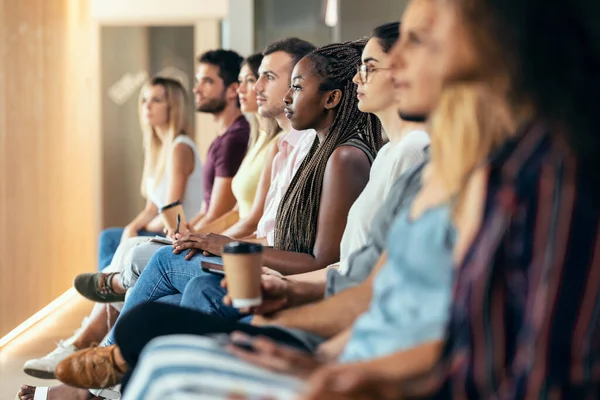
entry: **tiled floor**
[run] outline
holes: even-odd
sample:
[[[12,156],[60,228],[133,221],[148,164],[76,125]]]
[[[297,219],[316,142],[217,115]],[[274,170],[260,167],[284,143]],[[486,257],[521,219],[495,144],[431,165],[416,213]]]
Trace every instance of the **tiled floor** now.
[[[68,304],[57,310],[0,350],[0,400],[13,400],[19,387],[23,384],[39,385],[48,386],[56,383],[55,381],[41,380],[30,377],[22,372],[22,366],[26,360],[44,355],[53,349],[59,340],[71,336],[75,329],[79,327],[84,316],[88,314],[93,304],[85,300],[75,294]]]

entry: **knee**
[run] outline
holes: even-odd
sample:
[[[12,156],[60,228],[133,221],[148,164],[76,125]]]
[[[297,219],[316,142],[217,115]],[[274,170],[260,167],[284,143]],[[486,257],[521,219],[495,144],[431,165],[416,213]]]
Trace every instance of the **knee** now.
[[[175,260],[178,255],[173,254],[173,248],[170,246],[166,246],[161,248],[153,254],[148,263],[146,269],[153,268],[157,268],[161,270],[166,270],[173,266]]]
[[[114,337],[115,341],[119,346],[123,346],[132,335],[132,332],[144,332],[156,322],[165,323],[155,318],[159,318],[156,311],[156,304],[150,303],[145,303],[139,305],[125,313],[121,314],[120,317],[114,327]]]
[[[194,278],[186,285],[181,302],[181,306],[187,308],[211,314],[222,305],[222,300],[225,294],[225,290],[220,285],[221,278],[218,276],[209,274],[205,274]]]

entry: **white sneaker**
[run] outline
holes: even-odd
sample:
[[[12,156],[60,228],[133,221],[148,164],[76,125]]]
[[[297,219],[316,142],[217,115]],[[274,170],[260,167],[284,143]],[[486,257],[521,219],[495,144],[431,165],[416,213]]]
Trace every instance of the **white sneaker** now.
[[[120,385],[103,389],[89,389],[89,392],[94,395],[103,399],[117,400],[120,399]]]
[[[78,350],[73,344],[68,344],[62,339],[57,345],[56,349],[45,356],[37,359],[28,360],[24,365],[24,372],[31,376],[42,379],[56,379],[54,372],[57,365],[64,359]]]
[[[57,348],[45,356],[41,358],[29,360],[24,364],[24,372],[31,376],[42,379],[56,379],[55,376],[54,371],[57,365],[65,358],[78,350],[73,344],[87,326],[89,322],[89,317],[84,317],[81,326],[74,333],[71,337],[61,341],[57,344]]]

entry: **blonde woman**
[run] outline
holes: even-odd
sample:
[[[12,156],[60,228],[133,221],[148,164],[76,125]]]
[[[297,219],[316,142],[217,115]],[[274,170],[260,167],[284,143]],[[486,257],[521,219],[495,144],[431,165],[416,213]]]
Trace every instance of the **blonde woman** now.
[[[109,265],[119,244],[129,238],[140,235],[153,236],[162,232],[163,226],[158,214],[159,207],[178,200],[182,202],[185,215],[195,215],[201,208],[203,191],[202,186],[202,170],[199,156],[191,132],[188,127],[188,103],[185,90],[178,81],[167,78],[155,77],[146,84],[141,92],[139,106],[140,122],[144,135],[144,167],[141,188],[142,195],[146,198],[146,207],[124,228],[110,228],[103,231],[100,238],[99,251],[99,270],[103,269]]]
[[[155,235],[162,232],[163,227],[158,216],[158,208],[177,200],[181,201],[186,215],[194,215],[200,210],[203,200],[202,177],[202,167],[194,141],[187,126],[188,118],[188,107],[185,90],[179,82],[168,78],[155,77],[147,83],[141,91],[139,105],[140,122],[144,135],[145,159],[141,189],[142,193],[147,200],[146,206],[126,228],[110,228],[102,232],[100,243],[100,267],[112,275],[92,274],[84,274],[76,279],[76,287],[91,286],[96,287],[104,277],[115,276],[130,255],[130,249],[148,238],[131,239],[134,235]],[[50,379],[54,378],[54,368],[60,360],[78,348],[86,348],[88,344],[100,341],[109,322],[117,317],[117,310],[97,304],[85,326],[69,339],[59,341],[56,349],[43,357],[27,361],[24,366],[24,371],[28,374],[39,378]]]

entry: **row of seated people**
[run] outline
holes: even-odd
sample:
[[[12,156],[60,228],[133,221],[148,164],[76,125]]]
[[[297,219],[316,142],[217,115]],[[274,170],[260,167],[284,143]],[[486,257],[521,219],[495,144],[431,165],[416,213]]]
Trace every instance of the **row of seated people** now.
[[[228,398],[392,399],[410,397],[461,398],[594,398],[600,395],[597,340],[599,327],[594,315],[599,303],[598,216],[596,178],[579,170],[598,161],[563,132],[589,142],[593,125],[579,125],[542,101],[546,82],[523,66],[541,61],[512,46],[495,35],[512,10],[533,5],[518,3],[500,6],[489,0],[479,2],[412,0],[401,22],[378,27],[370,39],[317,47],[295,38],[269,44],[256,70],[242,69],[240,83],[225,84],[225,61],[216,61],[218,53],[228,59],[232,53],[220,50],[200,56],[195,94],[198,111],[214,84],[225,105],[217,115],[236,115],[226,107],[237,107],[236,87],[243,106],[254,95],[261,124],[271,117],[284,133],[269,149],[251,210],[263,210],[256,228],[239,234],[189,225],[189,232],[177,233],[172,247],[129,239],[122,241],[106,271],[77,277],[79,292],[99,303],[82,330],[40,361],[34,373],[48,373],[65,383],[50,389],[24,386],[17,397],[59,399],[118,398],[120,391],[125,399]],[[265,242],[262,305],[246,310],[231,308],[224,280],[199,268],[206,254],[219,256],[224,245],[236,239]],[[568,58],[561,66],[573,69],[577,60]],[[234,226],[251,226],[253,221],[242,218]],[[582,105],[580,97],[569,97],[573,107]],[[524,104],[513,97],[517,92],[529,100]],[[382,147],[382,127],[390,141]],[[571,93],[583,94],[571,81]],[[257,81],[242,89],[247,77]],[[516,75],[511,62],[523,69]],[[497,19],[474,18],[491,14]],[[523,87],[523,76],[532,82]]]

